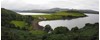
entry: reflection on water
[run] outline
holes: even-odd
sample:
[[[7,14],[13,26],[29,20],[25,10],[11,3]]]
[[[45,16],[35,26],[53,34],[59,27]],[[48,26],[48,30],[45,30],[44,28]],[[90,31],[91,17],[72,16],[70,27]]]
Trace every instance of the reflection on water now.
[[[18,14],[25,15],[49,15],[51,14],[43,13],[19,13],[18,11]]]
[[[80,28],[84,27],[86,23],[91,23],[92,24],[98,22],[99,22],[99,15],[97,14],[87,14],[86,13],[87,17],[77,18],[78,19],[66,20],[55,20],[47,21],[43,21],[39,22],[39,25],[44,26],[49,24],[53,29],[59,26],[64,26],[70,29],[76,26]]]

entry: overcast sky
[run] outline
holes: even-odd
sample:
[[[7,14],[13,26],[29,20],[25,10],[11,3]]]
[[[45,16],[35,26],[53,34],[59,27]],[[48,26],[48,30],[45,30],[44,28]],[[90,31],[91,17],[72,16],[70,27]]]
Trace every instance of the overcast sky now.
[[[19,10],[17,9],[24,10],[30,9],[28,10],[35,9],[44,9],[57,8],[55,7],[59,8],[63,8],[76,9],[86,9],[97,10],[98,12],[99,8],[99,0],[1,0],[1,6],[2,8],[11,9],[15,9]]]

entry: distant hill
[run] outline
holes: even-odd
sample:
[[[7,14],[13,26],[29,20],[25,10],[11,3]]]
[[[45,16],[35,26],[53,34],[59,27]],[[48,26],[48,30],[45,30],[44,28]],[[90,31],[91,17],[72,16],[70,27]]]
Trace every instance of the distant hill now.
[[[56,8],[51,8],[53,9],[49,9],[41,10],[43,9],[39,10],[14,10],[12,11],[19,12],[26,12],[39,13],[54,13],[58,11],[78,11],[84,13],[92,13],[99,14],[99,12],[94,10],[84,10],[80,9],[82,10],[78,9],[68,9]]]
[[[89,10],[78,10],[74,9],[69,11],[78,11],[84,13],[92,13],[99,14],[99,11]]]

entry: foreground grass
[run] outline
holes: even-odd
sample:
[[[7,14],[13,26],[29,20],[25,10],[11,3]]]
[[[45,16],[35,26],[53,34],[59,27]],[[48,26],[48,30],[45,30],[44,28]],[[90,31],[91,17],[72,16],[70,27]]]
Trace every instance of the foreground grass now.
[[[23,21],[11,21],[11,23],[15,25],[17,27],[23,28],[24,27],[26,23]]]

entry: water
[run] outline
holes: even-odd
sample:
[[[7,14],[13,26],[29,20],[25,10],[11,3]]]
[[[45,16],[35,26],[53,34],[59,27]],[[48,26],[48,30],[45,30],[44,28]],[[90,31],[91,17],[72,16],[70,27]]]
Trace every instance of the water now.
[[[84,17],[75,19],[69,20],[55,20],[47,21],[43,21],[39,22],[39,26],[40,25],[44,27],[46,25],[50,25],[53,29],[60,26],[64,26],[68,28],[69,29],[70,29],[77,26],[79,28],[80,28],[84,27],[86,23],[90,23],[93,24],[97,22],[99,22],[99,14],[85,14],[89,17]]]
[[[87,17],[83,17],[75,19],[69,20],[55,20],[47,21],[43,21],[39,22],[39,25],[44,27],[46,25],[50,25],[53,29],[60,26],[64,26],[70,29],[77,26],[79,28],[80,28],[84,27],[86,23],[90,23],[93,24],[99,22],[99,14],[87,14],[86,13]],[[18,14],[25,15],[49,15],[51,14],[41,13],[20,13]]]
[[[51,14],[43,13],[21,13],[17,12],[18,14],[25,15],[49,15]]]

